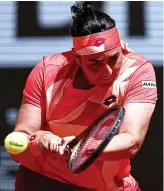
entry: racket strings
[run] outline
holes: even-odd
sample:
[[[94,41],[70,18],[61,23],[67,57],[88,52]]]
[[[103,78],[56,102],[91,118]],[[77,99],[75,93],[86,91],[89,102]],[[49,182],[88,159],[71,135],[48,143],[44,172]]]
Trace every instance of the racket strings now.
[[[102,141],[103,140],[107,137],[118,115],[118,110],[117,110],[112,113],[108,114],[101,119],[93,127],[92,131],[85,137],[80,141],[76,151],[74,154],[74,158],[72,164],[73,164],[72,168],[75,169],[76,169],[82,165],[90,156],[92,156],[95,151],[100,145]]]

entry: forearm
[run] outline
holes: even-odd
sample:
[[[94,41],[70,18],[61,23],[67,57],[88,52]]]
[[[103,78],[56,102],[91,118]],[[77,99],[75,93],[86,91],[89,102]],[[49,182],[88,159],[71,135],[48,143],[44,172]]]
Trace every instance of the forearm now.
[[[41,155],[41,153],[39,149],[39,147],[40,141],[43,135],[47,134],[51,134],[53,133],[49,131],[39,130],[37,131],[30,136],[29,143],[29,148],[31,152],[35,155]]]
[[[25,134],[29,141],[28,145],[28,149],[24,152],[19,155],[15,155],[14,158],[18,158],[19,161],[23,155],[26,156],[26,153],[32,152],[35,155],[41,155],[39,148],[41,138],[45,135],[43,134],[50,134],[55,135],[50,131],[41,130],[41,128],[44,124],[42,115],[43,111],[40,108],[33,105],[27,101],[25,100],[23,100],[19,111],[18,116],[14,130]]]
[[[56,158],[55,159],[59,157],[59,153],[61,153],[62,147],[59,147],[60,143],[61,145],[62,138],[56,135],[49,131],[47,131],[39,130],[35,132],[29,135],[30,134],[23,133],[26,135],[27,135],[29,141],[28,144],[28,149],[26,149],[26,151],[19,155],[11,157],[16,161],[20,163],[23,155],[26,156],[27,153],[27,156],[29,152],[36,156],[41,156],[52,160],[52,159]]]
[[[105,160],[110,161],[115,160],[119,160],[133,157],[136,153],[138,150],[140,146],[139,142],[136,140],[134,136],[129,133],[122,133],[113,137],[113,138],[104,150],[100,157],[101,160]]]
[[[30,133],[30,134],[26,132],[25,132],[22,130],[15,129],[14,131],[18,131],[24,133],[26,136],[28,140],[28,149],[25,151],[23,152],[29,152],[29,151],[33,153],[35,155],[41,155],[40,151],[39,150],[40,139],[41,139],[43,135],[47,134],[51,134],[53,133],[49,131],[39,130],[33,133]],[[17,155],[16,158],[19,158],[19,155]]]

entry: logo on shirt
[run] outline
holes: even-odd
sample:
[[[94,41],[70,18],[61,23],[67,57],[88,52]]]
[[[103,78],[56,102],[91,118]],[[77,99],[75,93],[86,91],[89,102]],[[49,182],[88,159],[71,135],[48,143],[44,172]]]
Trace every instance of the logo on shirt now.
[[[115,102],[117,98],[116,96],[112,95],[108,97],[104,100],[103,104],[108,106]]]
[[[156,82],[150,81],[142,81],[142,87],[145,88],[156,88]]]

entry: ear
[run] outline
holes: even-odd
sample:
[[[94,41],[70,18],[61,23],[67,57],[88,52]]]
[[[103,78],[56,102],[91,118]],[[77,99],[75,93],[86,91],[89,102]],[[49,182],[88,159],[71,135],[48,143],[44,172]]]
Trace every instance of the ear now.
[[[74,48],[72,48],[72,52],[77,64],[80,65],[80,55],[79,55],[75,52]]]
[[[129,48],[128,47],[128,43],[125,42],[121,40],[121,48],[123,53],[126,54],[132,52],[133,52],[133,50]]]

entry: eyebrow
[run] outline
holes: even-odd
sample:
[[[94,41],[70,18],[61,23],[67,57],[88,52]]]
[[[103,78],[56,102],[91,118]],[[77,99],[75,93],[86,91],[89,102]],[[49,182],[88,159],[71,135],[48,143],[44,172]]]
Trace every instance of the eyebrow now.
[[[98,58],[96,59],[97,58],[91,59],[88,60],[94,62],[103,60],[103,58]]]
[[[101,61],[105,58],[100,58],[102,57],[96,59],[96,58],[91,59],[93,58],[89,59],[89,61],[93,62],[100,61]],[[112,57],[120,53],[118,52],[116,52],[112,54],[108,57]]]

